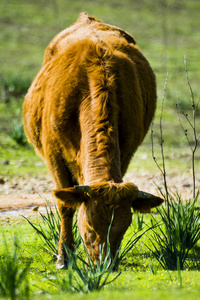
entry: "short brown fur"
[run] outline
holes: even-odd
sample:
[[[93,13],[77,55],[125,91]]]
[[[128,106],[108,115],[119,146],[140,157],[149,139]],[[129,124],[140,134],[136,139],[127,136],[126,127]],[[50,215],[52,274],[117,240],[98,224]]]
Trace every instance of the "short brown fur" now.
[[[59,253],[58,266],[62,264],[62,260],[64,255],[63,238],[71,250],[73,249],[72,220],[75,209],[79,206],[79,229],[87,246],[92,241],[95,252],[98,256],[98,244],[106,241],[105,240],[111,215],[114,209],[114,223],[110,238],[112,242],[113,256],[117,249],[125,232],[131,221],[131,206],[137,198],[138,189],[132,183],[123,183],[122,179],[126,171],[132,156],[142,142],[148,130],[156,108],[156,84],[154,74],[149,64],[137,47],[133,37],[119,28],[105,24],[95,18],[83,13],[77,22],[57,35],[48,46],[45,52],[43,66],[33,82],[26,96],[23,108],[25,130],[28,138],[38,152],[44,157],[57,189],[54,193],[58,200],[58,206],[61,216],[61,236],[59,244]],[[139,201],[134,209],[144,211],[158,205],[163,201],[155,201],[141,206]],[[91,185],[91,191],[87,193],[78,191],[72,186],[77,185]],[[89,221],[91,213],[96,217]]]

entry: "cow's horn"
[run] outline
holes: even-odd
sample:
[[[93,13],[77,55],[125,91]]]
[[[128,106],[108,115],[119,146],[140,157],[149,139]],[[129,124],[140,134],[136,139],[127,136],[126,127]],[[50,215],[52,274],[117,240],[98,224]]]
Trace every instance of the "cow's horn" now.
[[[91,188],[90,186],[83,186],[75,185],[74,187],[77,191],[84,192],[88,192],[92,189]]]
[[[144,192],[139,190],[138,193],[138,198],[147,198],[145,199],[151,198],[155,198],[157,197],[149,193]]]

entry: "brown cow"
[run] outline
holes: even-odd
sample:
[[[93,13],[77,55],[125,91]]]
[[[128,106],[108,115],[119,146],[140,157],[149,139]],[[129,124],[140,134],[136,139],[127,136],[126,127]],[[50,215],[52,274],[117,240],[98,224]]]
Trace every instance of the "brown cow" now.
[[[141,192],[132,182],[124,183],[122,179],[126,171],[132,156],[142,142],[148,130],[156,108],[156,84],[154,74],[149,64],[137,47],[134,38],[121,29],[103,23],[95,18],[83,13],[77,22],[57,35],[48,46],[45,53],[43,67],[33,82],[26,96],[24,104],[24,122],[25,130],[29,140],[40,154],[44,157],[56,187],[54,194],[57,198],[58,207],[61,217],[61,231],[57,267],[62,268],[66,255],[63,244],[63,239],[71,250],[74,246],[72,231],[72,219],[76,208],[79,208],[78,219],[78,226],[82,237],[91,256],[95,253],[98,258],[99,244],[106,242],[108,228],[114,210],[114,217],[110,233],[110,242],[112,257],[116,253],[123,236],[131,222],[131,207],[136,211],[146,212],[162,203],[160,198]]]

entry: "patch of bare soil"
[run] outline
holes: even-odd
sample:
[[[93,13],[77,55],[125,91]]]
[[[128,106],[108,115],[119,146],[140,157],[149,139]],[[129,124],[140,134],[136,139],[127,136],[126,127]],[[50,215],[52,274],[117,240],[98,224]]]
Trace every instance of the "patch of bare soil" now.
[[[54,187],[51,178],[47,176],[40,177],[26,176],[28,177],[10,178],[0,178],[0,212],[29,208],[41,207],[46,205],[45,198],[52,204],[56,204],[56,200],[52,196],[51,192]],[[142,174],[133,174],[129,172],[124,178],[124,181],[129,181],[133,182],[137,185],[140,190],[146,191],[150,193],[159,195],[158,191],[158,187],[161,188],[163,187],[163,180],[162,176],[157,175],[148,173]],[[181,195],[183,199],[188,199],[192,197],[192,177],[188,175],[180,174],[172,174],[167,178],[168,182],[168,185],[173,192],[178,191]],[[196,178],[196,185],[198,189],[200,186],[200,179]]]
[[[54,187],[52,182],[49,177],[38,177],[26,176],[28,177],[10,178],[0,178],[0,212],[11,210],[15,210],[39,206],[45,206],[45,199],[51,202],[49,203],[55,204],[55,200],[52,196],[51,191]]]

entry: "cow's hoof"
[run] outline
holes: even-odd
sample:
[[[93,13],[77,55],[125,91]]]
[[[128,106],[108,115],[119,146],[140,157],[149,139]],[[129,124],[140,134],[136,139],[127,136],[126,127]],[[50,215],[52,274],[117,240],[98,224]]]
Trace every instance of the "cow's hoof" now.
[[[56,263],[56,267],[57,269],[61,269],[65,268],[64,257],[62,256],[58,256],[57,262]]]

